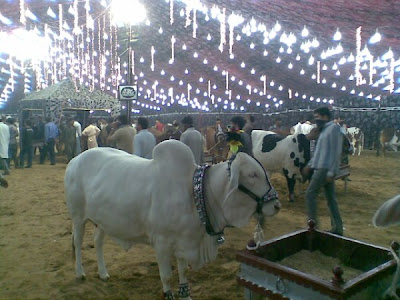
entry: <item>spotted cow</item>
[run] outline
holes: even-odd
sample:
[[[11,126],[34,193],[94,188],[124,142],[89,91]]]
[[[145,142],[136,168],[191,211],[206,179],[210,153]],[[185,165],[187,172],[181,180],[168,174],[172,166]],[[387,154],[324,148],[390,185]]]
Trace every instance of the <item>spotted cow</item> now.
[[[353,149],[353,155],[355,155],[357,151],[358,155],[359,156],[364,147],[364,134],[359,128],[355,127],[351,127],[347,129],[347,131],[346,135]]]
[[[271,131],[253,130],[252,133],[253,153],[255,158],[259,160],[265,169],[270,172],[282,171],[288,183],[289,195],[289,201],[294,201],[294,190],[296,178],[301,178],[301,171],[306,165],[310,159],[310,143],[304,134],[300,134],[290,135],[286,137],[281,136]]]
[[[386,128],[381,131],[380,136],[380,144],[382,148],[383,155],[385,156],[385,152],[386,148],[387,147],[391,149],[396,152],[398,151],[398,147],[400,146],[400,130],[396,130],[395,128]]]

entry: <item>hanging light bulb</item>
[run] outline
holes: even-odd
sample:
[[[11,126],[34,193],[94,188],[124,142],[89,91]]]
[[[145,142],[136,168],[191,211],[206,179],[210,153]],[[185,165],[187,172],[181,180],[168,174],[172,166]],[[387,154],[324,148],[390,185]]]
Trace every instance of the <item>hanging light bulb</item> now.
[[[300,61],[301,58],[299,54],[296,56],[296,60],[299,61]]]
[[[288,68],[291,69],[293,68],[293,64],[291,63],[289,63]]]
[[[244,68],[245,68],[245,64],[244,61],[241,63],[241,67]]]
[[[337,70],[336,74],[335,72],[336,76],[340,76],[341,73],[340,70]]]
[[[276,60],[277,63],[280,63],[281,62],[281,58],[279,56]]]
[[[253,67],[251,70],[251,74],[255,74],[255,69]]]
[[[293,53],[291,52],[293,51],[291,47],[288,47],[287,51],[285,51],[289,54]]]
[[[277,21],[274,27],[274,29],[277,33],[278,32],[281,30],[281,26],[278,21]]]
[[[317,78],[316,74],[312,74],[311,78],[314,80]]]
[[[336,86],[337,86],[335,82],[332,84],[332,88],[336,88]]]
[[[207,35],[207,39],[209,42],[212,38],[210,34]]]
[[[327,81],[324,77],[321,82],[324,84],[326,84]]]
[[[266,56],[268,55],[268,51],[266,50],[264,50],[263,55]]]
[[[377,29],[374,35],[370,38],[369,42],[370,44],[374,44],[380,41],[381,41],[381,35],[378,30],[379,29]]]
[[[302,75],[306,74],[305,73],[304,69],[301,69],[300,74]]]
[[[309,34],[309,32],[307,28],[306,27],[305,25],[301,33],[302,37],[307,37]]]
[[[326,64],[324,64],[322,68],[322,70],[326,71],[328,68]]]
[[[332,70],[337,70],[338,68],[337,64],[335,62],[333,66],[332,65]]]
[[[283,53],[284,52],[284,48],[281,46],[279,50],[280,53]]]
[[[308,65],[313,65],[315,60],[313,56],[314,55],[311,55],[308,62],[310,64]]]
[[[338,28],[337,30],[333,37],[334,40],[337,41],[341,40],[342,36]]]

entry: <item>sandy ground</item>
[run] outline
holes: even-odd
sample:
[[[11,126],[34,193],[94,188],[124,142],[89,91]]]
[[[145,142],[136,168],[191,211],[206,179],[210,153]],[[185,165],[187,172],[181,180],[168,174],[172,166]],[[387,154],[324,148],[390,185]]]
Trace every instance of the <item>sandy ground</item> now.
[[[161,284],[153,250],[150,246],[138,245],[126,252],[107,237],[105,245],[105,259],[111,279],[106,283],[97,278],[97,266],[93,241],[93,226],[88,223],[83,249],[83,261],[87,277],[86,281],[75,281],[71,245],[71,226],[64,199],[63,178],[66,166],[62,158],[58,157],[59,162],[56,166],[34,164],[32,169],[14,169],[9,177],[9,189],[0,189],[0,299],[160,299],[161,291]],[[366,151],[359,157],[351,157],[351,180],[348,191],[344,194],[344,185],[342,181],[337,182],[337,192],[340,208],[344,222],[346,236],[387,247],[393,239],[400,241],[400,231],[396,226],[385,229],[374,228],[371,223],[372,216],[381,203],[395,195],[400,193],[400,153],[389,153],[387,158],[376,157],[374,153]],[[226,230],[226,243],[220,247],[218,259],[198,272],[190,271],[189,276],[193,299],[243,299],[242,289],[236,284],[235,278],[239,265],[235,260],[236,251],[244,248],[252,236],[255,223],[253,222],[244,228]],[[288,203],[284,181],[282,176],[275,174],[272,178],[273,183],[280,194],[283,206],[280,213],[266,222],[265,233],[267,239],[306,227],[306,223],[304,194],[299,195],[296,203]],[[330,220],[325,201],[321,198],[319,212],[322,229],[329,229]],[[177,289],[177,274],[173,280]]]

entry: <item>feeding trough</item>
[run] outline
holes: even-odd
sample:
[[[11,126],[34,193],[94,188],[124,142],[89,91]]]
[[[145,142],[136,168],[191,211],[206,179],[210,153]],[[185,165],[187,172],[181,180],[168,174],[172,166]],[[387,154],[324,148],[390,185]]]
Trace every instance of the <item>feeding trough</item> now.
[[[310,220],[308,228],[285,235],[262,243],[254,250],[242,250],[237,253],[237,259],[240,263],[240,270],[237,276],[237,281],[245,290],[245,299],[288,299],[320,300],[331,299],[383,299],[383,295],[391,283],[396,269],[396,263],[391,254],[389,249],[332,234],[328,232],[317,230],[314,221]]]

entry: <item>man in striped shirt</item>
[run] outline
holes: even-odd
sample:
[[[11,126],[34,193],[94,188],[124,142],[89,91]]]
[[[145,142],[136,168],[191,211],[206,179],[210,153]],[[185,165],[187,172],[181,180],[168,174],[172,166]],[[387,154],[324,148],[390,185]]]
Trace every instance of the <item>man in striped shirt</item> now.
[[[313,168],[314,172],[306,194],[308,213],[309,219],[317,220],[317,197],[320,190],[323,186],[331,216],[331,222],[332,228],[331,232],[339,235],[343,235],[343,226],[335,194],[335,177],[338,172],[341,158],[343,139],[340,129],[331,119],[331,113],[328,107],[320,107],[314,111],[315,120],[320,133],[313,157],[308,164],[308,168],[306,168],[305,173],[309,173]]]

